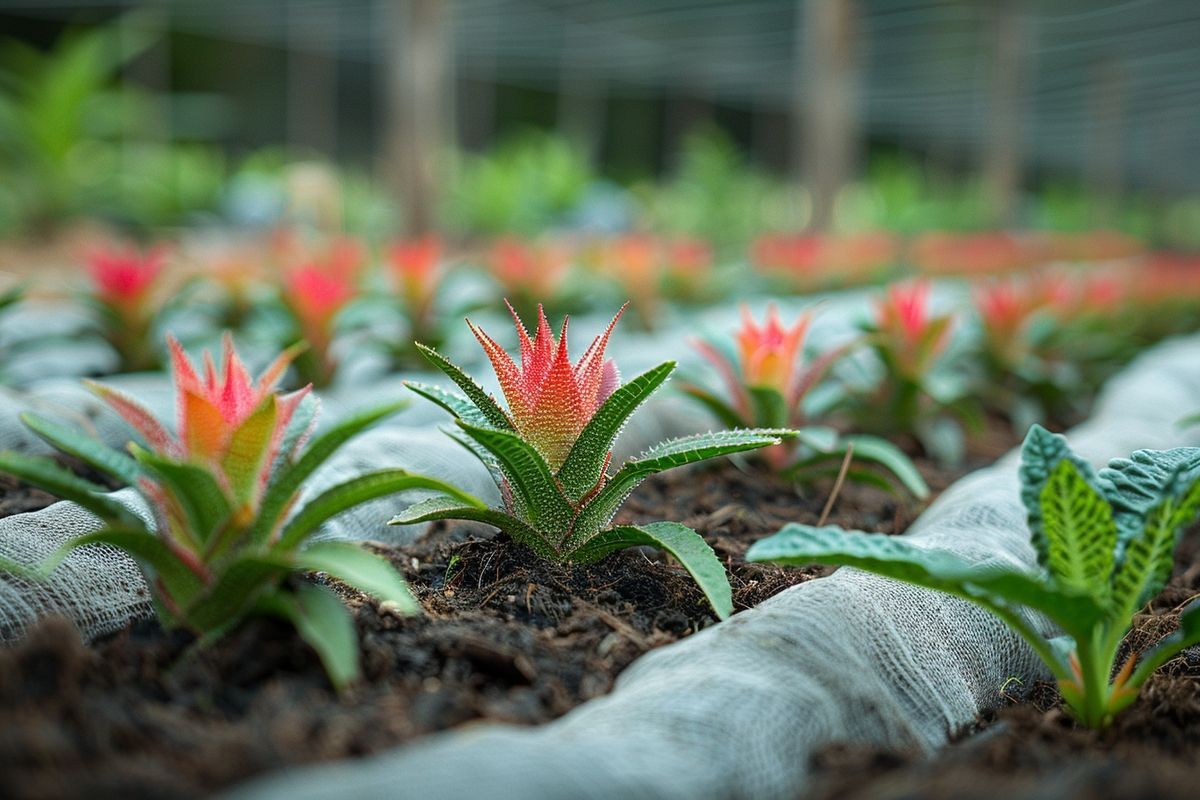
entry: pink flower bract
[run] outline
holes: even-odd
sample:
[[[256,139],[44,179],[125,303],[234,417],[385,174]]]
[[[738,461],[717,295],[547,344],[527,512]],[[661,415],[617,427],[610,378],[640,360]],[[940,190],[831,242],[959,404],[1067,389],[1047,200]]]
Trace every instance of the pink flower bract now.
[[[520,366],[491,337],[468,320],[468,325],[482,346],[496,373],[506,400],[511,421],[518,434],[535,447],[553,469],[560,467],[579,435],[597,410],[618,386],[619,377],[615,364],[603,357],[612,330],[624,311],[625,306],[616,314],[604,332],[596,337],[575,366],[570,361],[567,342],[568,320],[564,318],[559,337],[555,340],[542,306],[538,310],[538,323],[535,335],[531,337],[515,311],[509,304],[518,335],[520,354]]]

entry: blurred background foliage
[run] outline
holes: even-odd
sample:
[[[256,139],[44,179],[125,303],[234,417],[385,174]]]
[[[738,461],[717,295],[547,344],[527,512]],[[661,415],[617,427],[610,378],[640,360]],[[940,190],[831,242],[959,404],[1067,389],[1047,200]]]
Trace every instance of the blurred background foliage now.
[[[172,28],[172,3],[65,4],[56,15],[49,3],[0,11],[7,33],[0,45],[0,236],[41,238],[78,219],[96,219],[138,236],[183,226],[265,227],[296,218],[344,231],[380,237],[404,231],[409,212],[389,176],[390,157],[378,124],[381,108],[358,108],[361,91],[332,105],[339,118],[323,121],[281,108],[280,96],[291,96],[272,67],[308,55]],[[721,252],[741,248],[762,233],[805,230],[812,218],[813,194],[768,139],[784,122],[761,122],[765,114],[712,101],[692,103],[686,91],[630,92],[584,107],[575,102],[589,92],[564,76],[558,91],[518,80],[460,87],[454,133],[437,141],[435,226],[468,240],[505,234],[531,236],[547,231],[647,231],[707,237]],[[867,132],[858,168],[838,191],[831,231],[975,231],[996,228],[983,176],[957,152],[945,156]],[[1116,198],[1097,192],[1078,171],[1029,170],[1022,178],[1013,228],[1079,232],[1103,226],[1133,235],[1155,246],[1200,247],[1200,197],[1128,182]],[[378,78],[379,67],[336,59],[323,67],[337,88]],[[412,6],[451,7],[450,0],[421,0]],[[221,70],[205,69],[223,58],[230,62]]]

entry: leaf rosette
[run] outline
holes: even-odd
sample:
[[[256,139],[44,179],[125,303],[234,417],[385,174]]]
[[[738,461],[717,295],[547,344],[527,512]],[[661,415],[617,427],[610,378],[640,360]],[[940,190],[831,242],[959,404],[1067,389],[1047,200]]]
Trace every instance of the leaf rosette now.
[[[667,361],[621,384],[615,365],[603,356],[620,311],[574,365],[567,350],[567,319],[556,339],[540,306],[537,330],[532,336],[510,306],[519,339],[520,364],[513,360],[496,341],[468,322],[496,371],[508,408],[504,408],[473,379],[435,350],[419,345],[422,353],[460,388],[462,394],[426,384],[410,383],[409,388],[446,409],[455,417],[457,429],[450,434],[487,467],[502,491],[503,507],[489,509],[481,501],[466,505],[458,498],[437,494],[393,519],[393,525],[444,519],[474,520],[495,526],[548,560],[589,562],[629,546],[648,545],[668,551],[694,578],[721,619],[732,613],[731,591],[722,565],[698,533],[676,522],[612,526],[614,516],[633,490],[650,475],[713,458],[775,445],[795,434],[787,429],[740,429],[684,437],[655,445],[610,473],[613,445],[630,416],[666,382],[676,365]]]

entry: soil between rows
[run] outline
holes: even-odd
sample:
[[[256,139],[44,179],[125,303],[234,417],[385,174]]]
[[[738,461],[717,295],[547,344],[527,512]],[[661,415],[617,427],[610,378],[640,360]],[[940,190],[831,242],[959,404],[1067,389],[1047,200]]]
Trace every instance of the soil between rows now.
[[[506,538],[455,524],[440,524],[420,541],[400,549],[371,544],[403,570],[427,612],[423,617],[399,617],[345,586],[336,586],[355,612],[366,681],[340,698],[331,689],[314,654],[283,623],[256,619],[193,660],[177,663],[189,640],[186,635],[166,635],[154,621],[139,622],[89,647],[66,621],[48,618],[19,645],[0,654],[0,797],[199,797],[273,768],[376,753],[425,734],[479,721],[540,724],[610,690],[619,672],[641,654],[716,623],[701,593],[682,569],[650,548],[629,549],[589,566],[546,564]],[[729,569],[738,611],[819,573],[744,562],[748,545],[790,521],[817,522],[829,488],[803,493],[752,468],[726,462],[707,469],[680,470],[649,481],[630,499],[617,521],[679,520],[700,530]],[[837,500],[830,523],[900,533],[920,510],[874,488],[847,486]],[[0,505],[23,510],[46,504],[48,497],[23,487],[0,486]],[[942,488],[961,473],[921,466],[932,486]]]
[[[1195,800],[1200,788],[1200,648],[1192,648],[1162,668],[1146,683],[1136,703],[1116,718],[1111,729],[1096,733],[1077,726],[1061,707],[1056,689],[1050,684],[1037,684],[1025,692],[1005,692],[1010,705],[987,715],[951,745],[930,758],[870,748],[835,746],[818,753],[813,762],[813,784],[808,800],[855,798],[866,800],[965,800],[1001,797],[1022,800],[1049,798],[1077,800],[1140,800],[1144,798]],[[1174,574],[1166,590],[1138,616],[1118,663],[1133,649],[1143,651],[1176,628],[1181,608],[1200,594],[1200,528],[1196,526],[1180,546]]]

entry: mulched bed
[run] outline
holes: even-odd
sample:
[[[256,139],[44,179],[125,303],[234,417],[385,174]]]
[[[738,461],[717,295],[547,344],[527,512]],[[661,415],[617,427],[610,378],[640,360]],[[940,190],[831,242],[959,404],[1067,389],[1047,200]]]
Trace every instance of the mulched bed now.
[[[1200,791],[1200,648],[1193,647],[1158,671],[1144,686],[1137,702],[1118,717],[1110,729],[1098,733],[1078,727],[1059,705],[1056,689],[1047,683],[1034,686],[1025,698],[1010,698],[1015,704],[982,718],[971,733],[929,759],[910,753],[896,753],[867,748],[831,747],[815,756],[812,800],[842,798],[955,800],[993,798],[1100,800],[1167,798],[1194,800]],[[1180,609],[1200,594],[1200,525],[1187,536],[1181,546],[1174,575],[1166,590],[1137,618],[1119,663],[1132,646],[1141,652],[1177,627]]]
[[[488,538],[478,528],[442,523],[419,542],[399,550],[372,544],[403,570],[426,610],[424,618],[399,618],[348,587],[338,586],[357,615],[366,681],[340,698],[329,687],[314,654],[283,624],[257,619],[210,650],[180,663],[188,636],[166,636],[154,622],[138,622],[89,648],[64,620],[49,619],[37,626],[19,646],[0,653],[0,797],[188,797],[205,795],[267,770],[287,765],[369,754],[435,731],[481,720],[527,724],[544,723],[609,690],[617,673],[640,655],[716,622],[701,593],[683,570],[650,549],[629,550],[587,567],[544,563],[503,536]],[[827,499],[828,487],[802,495],[790,485],[728,461],[709,469],[671,472],[645,484],[621,511],[620,522],[678,519],[702,532],[730,570],[736,609],[744,609],[819,572],[744,563],[747,546],[789,521],[817,522]],[[919,511],[876,489],[847,486],[835,503],[831,523],[900,533]],[[0,486],[0,503],[23,509],[49,498]],[[933,485],[942,487],[959,474],[922,466]]]

